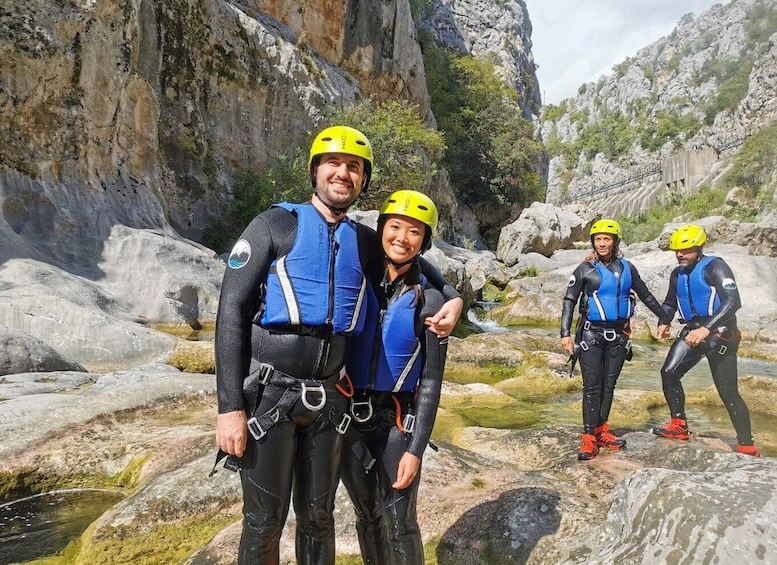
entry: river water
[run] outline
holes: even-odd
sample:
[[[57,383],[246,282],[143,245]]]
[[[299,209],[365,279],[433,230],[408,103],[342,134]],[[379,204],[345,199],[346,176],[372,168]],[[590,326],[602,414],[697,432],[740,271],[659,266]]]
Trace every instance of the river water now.
[[[707,361],[703,359],[684,376],[682,381],[687,397],[686,414],[692,431],[697,435],[722,438],[729,443],[735,443],[735,433],[727,412],[720,401],[712,406],[694,404],[692,400],[694,393],[715,390]],[[652,343],[636,341],[634,345],[635,354],[633,360],[625,363],[617,384],[613,413],[618,409],[618,391],[647,391],[662,394],[660,371],[672,341]],[[516,426],[508,422],[503,427],[523,428],[559,424],[582,425],[582,417],[577,410],[564,409],[582,400],[580,392],[552,398],[533,399],[533,403],[542,402],[542,407],[535,417]],[[777,456],[777,418],[766,414],[753,412],[751,406],[751,421],[754,437],[763,456]],[[471,314],[469,319],[487,332],[522,332],[559,343],[557,352],[562,353],[557,327],[518,326],[505,329],[489,321],[476,320]],[[738,361],[739,377],[752,376],[777,379],[777,363],[739,356]],[[667,424],[669,420],[668,408],[664,402],[652,409],[646,419],[621,422],[621,427],[634,430],[650,428]],[[581,379],[578,365],[572,378]]]
[[[52,492],[23,499],[0,505],[0,565],[7,565],[11,563],[20,563],[46,556],[54,555],[66,547],[68,543],[80,536],[83,531],[104,512],[122,499],[123,495],[110,491],[77,489]]]

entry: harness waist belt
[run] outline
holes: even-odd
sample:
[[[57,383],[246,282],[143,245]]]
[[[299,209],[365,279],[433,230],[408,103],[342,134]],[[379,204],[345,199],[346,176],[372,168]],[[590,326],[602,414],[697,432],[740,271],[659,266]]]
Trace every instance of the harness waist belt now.
[[[629,324],[629,319],[624,320],[608,321],[595,321],[597,322],[586,321],[584,329],[592,329],[596,330],[613,329],[619,330],[625,327]]]
[[[333,334],[333,329],[331,325],[319,326],[301,326],[290,326],[278,328],[268,327],[270,328],[264,328],[272,333],[279,334],[289,334],[305,336],[310,336],[319,339],[325,339],[330,338]]]

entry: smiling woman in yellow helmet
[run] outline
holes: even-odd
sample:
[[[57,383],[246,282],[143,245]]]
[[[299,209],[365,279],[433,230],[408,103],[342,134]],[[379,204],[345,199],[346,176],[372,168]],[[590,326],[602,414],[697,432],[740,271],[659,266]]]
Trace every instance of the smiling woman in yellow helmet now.
[[[684,326],[671,346],[661,371],[663,390],[669,408],[671,420],[665,427],[654,428],[653,433],[660,437],[682,440],[691,439],[685,413],[685,398],[681,378],[706,355],[714,383],[731,419],[737,434],[737,451],[746,455],[761,456],[753,441],[748,408],[738,391],[737,351],[741,336],[734,313],[742,306],[733,273],[723,258],[703,254],[703,247],[707,239],[705,230],[699,225],[687,224],[675,230],[669,238],[669,249],[674,251],[678,264],[671,274],[669,288],[662,307],[672,318],[678,309]],[[658,337],[669,337],[669,327],[661,325]]]
[[[345,367],[355,390],[351,403],[352,424],[377,461],[367,474],[353,452],[346,450],[343,456],[342,479],[355,506],[361,551],[365,563],[415,564],[424,562],[423,548],[416,510],[422,456],[430,438],[439,402],[448,340],[442,339],[423,326],[425,317],[434,314],[442,304],[442,294],[427,284],[419,269],[418,256],[429,248],[437,227],[438,213],[432,200],[420,192],[401,189],[388,197],[379,211],[378,232],[384,256],[384,271],[373,273],[367,304],[367,319],[363,333],[352,340]]]
[[[590,230],[590,239],[593,250],[575,270],[569,280],[563,302],[561,324],[561,345],[575,360],[579,359],[583,381],[583,430],[578,460],[589,460],[595,457],[603,446],[616,450],[626,445],[626,441],[609,431],[608,420],[616,383],[624,363],[631,351],[630,320],[634,310],[633,291],[652,312],[661,319],[664,315],[657,300],[648,289],[634,265],[619,255],[619,246],[621,239],[621,225],[613,219],[603,219],[594,223]],[[579,303],[580,312],[575,336],[570,335],[575,306]]]

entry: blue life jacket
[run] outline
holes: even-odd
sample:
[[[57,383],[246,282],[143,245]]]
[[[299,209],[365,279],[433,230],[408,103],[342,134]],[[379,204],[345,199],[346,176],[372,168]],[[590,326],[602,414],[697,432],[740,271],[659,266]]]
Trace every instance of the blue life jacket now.
[[[374,293],[370,286],[365,329],[361,334],[351,339],[346,360],[346,369],[355,389],[384,392],[400,392],[415,391],[422,373],[423,363],[421,352],[421,343],[415,333],[416,306],[415,293],[410,289],[391,301],[386,311],[381,311]],[[421,287],[426,288],[426,279],[422,276]]]
[[[696,317],[714,315],[720,304],[720,298],[717,294],[715,287],[708,284],[705,280],[704,274],[707,266],[716,256],[704,256],[696,265],[690,273],[686,272],[685,268],[680,269],[677,282],[677,298],[678,308],[683,318],[689,321]]]
[[[331,326],[334,333],[347,334],[357,333],[362,330],[365,318],[363,304],[367,283],[359,257],[356,225],[347,217],[335,225],[328,224],[312,204],[277,204],[297,215],[297,232],[295,241],[288,254],[276,258],[271,264],[266,283],[264,309],[259,323],[265,328],[296,326],[309,326],[314,327]]]
[[[619,277],[609,269],[599,263],[594,264],[600,278],[600,284],[597,289],[587,290],[589,310],[587,316],[589,321],[613,321],[630,318],[633,313],[633,303],[630,294],[632,284],[631,269],[628,262],[624,259],[619,259],[623,266],[623,273]]]

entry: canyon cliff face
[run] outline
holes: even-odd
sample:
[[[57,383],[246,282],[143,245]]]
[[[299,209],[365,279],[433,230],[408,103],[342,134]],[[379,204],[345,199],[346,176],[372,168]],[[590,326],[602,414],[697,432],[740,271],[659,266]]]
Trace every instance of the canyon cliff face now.
[[[5,290],[0,306],[0,323],[26,332],[90,368],[109,365],[111,352],[131,364],[157,359],[170,345],[150,346],[139,323],[184,323],[195,327],[215,316],[222,265],[212,251],[194,244],[232,200],[233,179],[241,170],[262,173],[284,156],[304,152],[327,111],[349,107],[361,99],[400,100],[417,105],[427,124],[434,127],[416,30],[408,0],[369,0],[340,2],[147,0],[58,2],[9,0],[0,7],[0,239],[0,284]],[[502,75],[521,91],[524,114],[536,115],[536,79],[529,49],[530,25],[524,4],[517,2],[445,2],[430,3],[418,18],[446,27],[436,35],[449,39],[461,53],[498,55]],[[477,233],[476,221],[458,204],[443,172],[429,188],[448,224],[464,233]],[[96,320],[121,318],[121,329],[106,343],[94,343],[109,333]],[[531,87],[523,87],[522,76],[532,76]]]
[[[6,217],[11,206],[17,219],[10,230],[23,238],[22,217],[39,218],[47,207],[49,229],[68,240],[80,240],[82,225],[58,200],[87,200],[95,224],[119,222],[135,227],[165,227],[168,222],[179,234],[196,239],[228,196],[231,176],[238,169],[260,170],[279,155],[305,143],[325,107],[350,105],[363,95],[355,78],[322,58],[289,29],[259,11],[249,14],[231,2],[143,1],[128,3],[111,1],[56,4],[41,1],[5,3],[0,16],[2,138],[0,146]]]
[[[194,243],[231,199],[232,179],[237,171],[263,172],[281,156],[307,146],[323,114],[330,108],[345,108],[373,92],[406,97],[428,111],[420,54],[407,2],[297,3],[311,19],[312,35],[323,41],[314,47],[302,27],[297,33],[260,9],[227,1],[167,0],[53,2],[11,0],[0,7],[0,285],[0,324],[22,330],[90,369],[135,365],[166,357],[171,341],[144,327],[152,322],[198,325],[215,317],[223,263],[209,250]],[[279,18],[292,7],[275,4]]]
[[[584,198],[587,193],[661,169],[662,173],[631,183],[634,190],[616,191],[618,203],[606,213],[632,215],[641,209],[636,199],[648,204],[655,200],[656,194],[644,194],[634,187],[652,183],[661,195],[670,186],[685,195],[719,179],[728,165],[721,160],[736,154],[743,141],[777,119],[777,35],[777,3],[773,0],[737,0],[718,4],[698,15],[686,14],[673,31],[614,66],[611,73],[600,77],[597,82],[581,85],[578,95],[543,109],[541,134],[551,153],[547,201],[555,203]],[[672,163],[665,162],[683,153],[681,160],[702,162],[695,174],[666,174]],[[610,145],[590,143],[598,134],[607,137]],[[609,208],[604,201],[592,206],[600,210]]]

